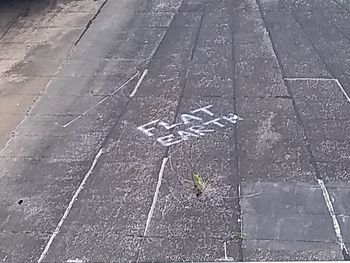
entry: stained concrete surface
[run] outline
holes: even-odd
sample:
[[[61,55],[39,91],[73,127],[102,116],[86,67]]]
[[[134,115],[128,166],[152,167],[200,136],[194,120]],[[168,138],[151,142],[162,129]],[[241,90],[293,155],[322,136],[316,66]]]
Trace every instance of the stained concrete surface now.
[[[349,259],[349,139],[350,94],[348,67],[350,5],[347,1],[221,0],[175,0],[37,1],[31,2],[1,1],[0,20],[0,183],[0,258],[5,262],[94,262],[99,261],[122,262],[176,262],[308,260],[338,260]],[[195,190],[193,174],[199,174],[206,185],[202,194]],[[182,141],[167,147],[159,143],[159,138],[173,142],[182,134]],[[139,130],[141,126],[151,130],[154,136],[147,136]],[[236,114],[242,119],[233,122],[223,118]],[[208,105],[209,111],[197,110]]]

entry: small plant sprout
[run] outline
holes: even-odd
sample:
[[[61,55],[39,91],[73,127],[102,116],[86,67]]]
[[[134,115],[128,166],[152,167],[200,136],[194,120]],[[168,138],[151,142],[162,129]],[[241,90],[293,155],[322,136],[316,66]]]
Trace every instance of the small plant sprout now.
[[[244,239],[245,237],[245,235],[243,233],[235,232],[231,235],[231,238],[230,239],[236,242],[238,242]]]
[[[197,191],[197,196],[201,195],[204,191],[205,189],[207,184],[205,183],[199,174],[194,173],[193,176],[194,184],[195,188]]]

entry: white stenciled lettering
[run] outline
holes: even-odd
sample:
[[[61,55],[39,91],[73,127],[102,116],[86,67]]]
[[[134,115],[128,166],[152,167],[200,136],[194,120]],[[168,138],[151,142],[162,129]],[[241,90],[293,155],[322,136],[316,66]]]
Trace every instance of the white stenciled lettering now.
[[[172,134],[171,134],[161,137],[158,138],[157,141],[158,142],[164,146],[167,147],[178,143],[182,141],[182,139],[175,139],[174,135]]]
[[[181,118],[184,124],[188,124],[189,123],[193,120],[202,121],[202,118],[192,115],[188,114],[181,114]]]
[[[199,126],[194,126],[189,128],[190,131],[197,134],[203,136],[207,134],[205,133],[214,132],[214,130],[212,129],[208,130],[207,128],[206,130],[206,127],[202,125],[197,125]]]
[[[158,123],[158,125],[163,127],[167,129],[168,130],[169,130],[177,126],[182,124],[183,123],[169,124],[165,122],[162,121]]]
[[[203,112],[209,115],[209,116],[213,116],[215,114],[207,109],[209,109],[214,106],[212,105],[207,105],[209,106],[202,107],[198,109],[194,110],[191,111],[191,113]]]
[[[222,128],[226,126],[218,121],[222,120],[220,119],[222,118],[218,118],[214,119],[210,121],[203,123],[205,125],[214,124]]]
[[[178,131],[178,133],[183,140],[187,140],[191,138],[192,137],[198,137],[200,136],[196,134],[191,132],[183,131]]]
[[[226,120],[234,124],[235,124],[239,121],[243,120],[244,119],[234,114],[230,114],[227,116],[223,116],[222,119]]]
[[[154,120],[138,127],[137,129],[141,131],[149,137],[156,135],[156,141],[162,145],[168,147],[179,143],[185,141],[196,139],[214,132],[225,127],[236,124],[244,119],[233,113],[229,113],[223,116],[217,116],[211,111],[212,105],[208,105],[190,111],[189,113],[184,113],[179,115],[179,121],[176,123],[170,123],[160,120]],[[157,129],[157,132],[153,131]],[[166,131],[166,135],[163,134]],[[163,133],[160,136],[159,133]]]
[[[150,136],[148,137],[155,135],[149,131],[151,131],[155,129],[154,125],[153,127],[146,128],[149,126],[151,126],[157,123],[158,122],[160,121],[158,120],[154,120],[152,121],[151,121],[145,124],[138,127],[137,129],[143,132],[148,136]]]

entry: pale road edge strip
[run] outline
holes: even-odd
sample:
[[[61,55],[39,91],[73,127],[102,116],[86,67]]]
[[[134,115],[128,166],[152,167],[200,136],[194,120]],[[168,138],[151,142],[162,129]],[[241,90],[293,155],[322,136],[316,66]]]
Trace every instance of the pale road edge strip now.
[[[348,255],[348,252],[343,239],[341,232],[340,226],[335,214],[332,202],[331,202],[329,194],[326,187],[324,183],[321,179],[316,178],[321,188],[328,210],[333,222],[333,225],[338,242],[342,250],[342,252],[345,251]],[[287,81],[290,80],[329,80],[336,81],[338,85],[340,84],[338,80],[334,78],[325,79],[321,78],[292,78],[284,77],[286,78],[282,78]],[[268,32],[269,41],[270,39],[269,44],[272,45],[272,49],[275,57],[277,61],[278,61],[276,52],[275,52],[270,34]],[[253,1],[257,6],[258,10],[260,10],[257,0]],[[265,20],[263,19],[261,11],[259,11],[262,20]],[[343,88],[340,86],[342,91],[344,92]],[[267,27],[265,24],[265,28],[267,31]],[[345,92],[346,96],[348,95]]]
[[[335,213],[334,208],[332,203],[327,189],[323,181],[324,180],[318,179],[317,180],[321,188],[328,210],[333,222],[333,225],[338,242],[342,250],[348,253],[343,237],[341,231],[340,226]]]
[[[146,76],[148,73],[148,69],[145,69],[142,75],[138,81],[134,89],[130,95],[128,96],[131,98],[135,96],[136,94],[136,93],[141,85],[143,80]]]
[[[158,197],[160,188],[161,186],[163,176],[165,167],[169,157],[164,157],[166,158],[163,158],[161,166],[158,177],[158,180],[152,203],[151,207],[149,211],[143,236],[146,236],[151,220],[153,216],[154,211]]]
[[[74,204],[85,185],[97,163],[99,159],[103,153],[103,149],[101,148],[98,152],[94,159],[92,164],[89,170],[85,175],[83,179],[78,188],[74,194],[63,215],[56,227],[40,257],[37,262],[37,263],[41,263],[47,254],[55,238],[59,233],[61,228],[64,223],[65,220],[69,214]]]
[[[61,126],[64,128],[68,127],[70,125],[81,118],[82,117],[86,115],[87,113],[91,111],[99,105],[101,104],[109,98],[110,98],[114,95],[120,90],[130,83],[132,80],[138,76],[140,72],[138,70],[136,74],[135,74],[119,87],[112,93],[108,95],[104,98],[98,102],[93,106],[87,110],[70,121],[63,125]]]
[[[16,134],[23,123],[28,117],[35,106],[42,97],[43,96],[37,96],[37,98],[32,105],[28,110],[26,113],[26,115],[24,117],[16,127],[12,134]],[[41,92],[43,94],[51,84],[53,81],[53,80],[57,75],[63,67],[64,63],[64,61],[62,61],[55,73],[52,76]],[[10,135],[10,137],[7,141],[3,147],[0,151],[0,154],[2,154],[14,137],[13,135]],[[69,51],[69,54],[73,51],[74,47]]]

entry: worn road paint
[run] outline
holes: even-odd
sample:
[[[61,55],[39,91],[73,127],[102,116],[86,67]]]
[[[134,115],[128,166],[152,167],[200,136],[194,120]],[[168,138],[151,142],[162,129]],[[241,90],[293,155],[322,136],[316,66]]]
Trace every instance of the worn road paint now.
[[[230,257],[228,257],[227,252],[227,242],[225,242],[227,241],[223,242],[224,253],[224,257],[222,258],[216,259],[215,262],[235,262],[234,258]]]
[[[83,260],[77,259],[74,260],[70,259],[66,261],[68,262],[66,263],[83,263]]]
[[[311,78],[303,77],[297,78],[299,77],[294,78],[290,78],[286,77],[285,79],[284,77],[284,80],[291,81],[333,81],[337,80],[333,78]]]
[[[65,128],[81,118],[94,109],[99,105],[106,101],[107,99],[112,98],[112,96],[116,94],[116,93],[127,85],[135,78],[141,73],[139,71],[129,79],[119,87],[112,93],[107,96],[101,100],[93,106],[86,111],[76,117],[67,123],[61,126]]]
[[[103,152],[103,149],[101,148],[96,155],[91,166],[89,170],[85,175],[83,179],[78,188],[74,194],[63,215],[45,247],[45,248],[37,262],[37,263],[41,263],[47,254],[55,238],[58,234],[64,222],[72,208],[80,193],[84,187],[91,174]]]
[[[342,86],[338,79],[335,79],[336,82],[339,87],[349,103],[350,103],[350,97]]]
[[[324,199],[326,203],[328,210],[333,222],[333,228],[334,228],[337,239],[342,251],[345,251],[347,255],[348,253],[348,252],[342,235],[339,223],[336,216],[333,205],[330,198],[328,191],[322,179],[317,179],[322,191]]]
[[[135,96],[136,94],[136,93],[141,85],[143,80],[146,76],[148,73],[148,69],[145,69],[142,75],[138,81],[134,89],[130,95],[129,97],[131,98]]]
[[[145,228],[144,231],[143,236],[146,236],[151,220],[153,216],[154,211],[157,201],[159,193],[160,187],[161,187],[162,179],[164,172],[165,167],[169,157],[164,157],[166,158],[163,158],[161,166],[158,177],[158,180],[155,192],[153,198],[152,204],[150,209],[148,215]]]
[[[105,97],[92,107],[90,108],[86,111],[76,117],[67,123],[61,126],[64,128],[68,127],[70,125],[81,118],[82,117],[86,115],[86,114],[94,109],[99,105],[106,101],[109,97]]]
[[[228,115],[219,117],[215,117],[215,115],[212,111],[208,110],[214,106],[212,105],[209,105],[193,110],[192,109],[191,114],[185,113],[181,114],[180,118],[182,122],[173,124],[169,124],[163,121],[160,121],[159,119],[151,121],[136,128],[142,132],[149,137],[155,136],[155,131],[159,131],[158,126],[160,129],[164,128],[168,131],[176,127],[180,126],[184,127],[180,130],[169,134],[159,136],[156,140],[157,142],[166,147],[185,141],[189,140],[192,138],[198,138],[207,134],[216,131],[212,128],[223,128],[230,124],[236,124],[243,119],[235,114],[229,113]],[[198,116],[200,114],[203,116]]]

